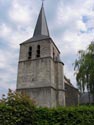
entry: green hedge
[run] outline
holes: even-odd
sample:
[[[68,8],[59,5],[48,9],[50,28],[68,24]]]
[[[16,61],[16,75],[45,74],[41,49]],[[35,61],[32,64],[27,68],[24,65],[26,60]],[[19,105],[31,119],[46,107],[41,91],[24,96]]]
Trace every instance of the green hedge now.
[[[7,98],[8,99],[2,99],[0,102],[0,125],[94,125],[94,106],[87,106],[69,107],[65,107],[54,108],[52,109],[48,108],[36,107],[33,102],[29,99],[25,97],[20,95],[14,94],[10,92]]]
[[[0,125],[93,125],[94,123],[94,107],[84,107],[86,106],[81,107],[63,108],[50,109],[46,108],[35,108],[33,109],[29,107],[30,108],[23,106],[18,106],[18,108],[16,108],[9,106],[4,105],[0,105]]]
[[[3,106],[5,105],[1,106],[0,107],[0,125],[33,125],[34,123],[34,110],[30,108],[23,106],[19,106],[16,108],[13,107],[13,108],[9,106]]]
[[[36,125],[94,125],[94,107],[88,106],[89,107],[85,106],[82,106],[84,107],[80,107],[62,108],[63,107],[54,109],[41,108],[38,108],[36,111],[36,112],[37,116],[36,114],[37,120]]]

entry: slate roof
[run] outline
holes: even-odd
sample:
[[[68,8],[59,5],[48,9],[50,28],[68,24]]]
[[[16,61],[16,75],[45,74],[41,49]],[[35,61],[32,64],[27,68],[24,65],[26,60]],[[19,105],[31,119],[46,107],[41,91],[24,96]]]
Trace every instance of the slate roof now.
[[[34,32],[33,37],[34,37],[41,36],[39,37],[44,36],[49,36],[49,32],[48,28],[45,14],[43,4],[42,5],[38,18]]]
[[[22,43],[24,43],[31,42],[43,40],[48,39],[50,38],[51,40],[49,33],[49,31],[47,23],[44,9],[43,5],[43,3],[39,14],[35,28],[34,32],[33,37],[29,39]]]

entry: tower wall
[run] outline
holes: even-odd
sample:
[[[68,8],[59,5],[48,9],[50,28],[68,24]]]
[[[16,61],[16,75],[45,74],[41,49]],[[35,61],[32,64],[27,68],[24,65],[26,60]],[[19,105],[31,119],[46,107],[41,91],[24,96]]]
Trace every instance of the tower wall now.
[[[63,64],[60,62],[57,63],[58,71],[57,69],[58,73],[57,72],[58,80],[58,86],[57,84],[58,92],[58,105],[62,105],[65,106],[65,92],[64,79],[64,70],[63,72],[64,68],[63,70]]]
[[[26,88],[33,87],[40,87],[44,85],[47,86],[51,85],[52,86],[55,88],[56,88],[56,82],[58,81],[55,81],[55,71],[54,62],[54,58],[56,59],[58,55],[59,58],[59,53],[56,47],[51,41],[47,39],[47,40],[38,41],[34,42],[31,42],[31,41],[25,44],[21,44],[20,48],[20,52],[18,68],[18,73],[17,84],[17,88],[21,88],[21,87],[23,88],[28,87]],[[32,47],[32,55],[31,59],[28,59],[28,51],[29,47]],[[38,59],[36,56],[37,50],[37,46],[40,45],[40,56]],[[55,56],[53,58],[53,47],[54,49]]]
[[[36,41],[34,42],[30,41],[24,44],[23,42],[20,46],[20,51],[19,62],[22,61],[26,61],[27,60],[28,62],[28,52],[30,45],[32,48],[32,58],[29,60],[40,59],[36,57],[37,51],[37,46],[40,45],[40,51],[41,49],[40,54],[40,58],[48,57],[51,56],[50,42],[49,40],[42,40],[40,41]]]
[[[18,74],[18,78],[17,83],[18,81],[17,87],[18,89],[23,88],[32,88],[51,86],[50,79],[50,65],[51,61],[49,60],[52,60],[47,58],[43,58],[41,59],[30,61],[26,61],[20,62],[18,68],[19,66]]]
[[[46,39],[46,40],[37,41],[33,42],[29,41],[31,42],[21,44],[20,48],[20,52],[18,68],[17,88],[17,91],[24,93],[30,96],[30,98],[34,99],[39,106],[56,107],[54,106],[60,105],[64,105],[64,91],[63,74],[63,66],[62,64],[58,62],[59,56],[60,53],[55,45],[50,39]],[[32,47],[32,54],[30,59],[28,59],[28,53],[29,47]],[[40,47],[40,57],[37,57],[37,48],[38,44]]]
[[[44,11],[43,3],[39,14],[39,15],[34,32],[33,37],[30,39],[24,42],[20,45],[20,53],[18,67],[17,87],[17,91],[28,95],[37,102],[38,105],[41,106],[54,107],[58,105],[64,105],[64,89],[63,70],[63,66],[60,62],[60,61],[59,57],[60,53],[58,49],[51,38],[50,37],[46,19]]]

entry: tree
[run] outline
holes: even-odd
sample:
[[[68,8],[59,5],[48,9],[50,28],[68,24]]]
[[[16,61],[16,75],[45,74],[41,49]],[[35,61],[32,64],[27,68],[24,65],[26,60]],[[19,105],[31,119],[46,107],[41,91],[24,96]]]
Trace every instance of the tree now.
[[[91,43],[86,50],[80,50],[78,53],[78,59],[75,60],[74,67],[76,78],[78,87],[81,92],[84,92],[86,87],[87,90],[89,94],[90,92],[93,96],[94,98],[94,44],[92,43]]]

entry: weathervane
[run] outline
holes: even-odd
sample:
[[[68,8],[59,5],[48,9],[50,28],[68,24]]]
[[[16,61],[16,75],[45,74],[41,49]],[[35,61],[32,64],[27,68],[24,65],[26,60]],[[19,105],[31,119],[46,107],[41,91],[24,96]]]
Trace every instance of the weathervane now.
[[[43,5],[45,0],[42,0],[42,5]]]

